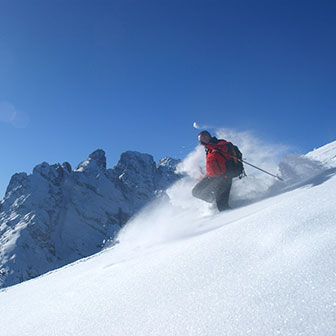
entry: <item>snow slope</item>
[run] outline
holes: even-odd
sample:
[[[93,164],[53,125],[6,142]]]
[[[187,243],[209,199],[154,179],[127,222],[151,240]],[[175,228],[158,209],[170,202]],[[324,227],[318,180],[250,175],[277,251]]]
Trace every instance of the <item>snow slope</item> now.
[[[336,175],[335,155],[336,146],[336,142],[306,155],[286,157],[280,165],[281,173],[287,178],[284,184],[269,184],[252,176],[237,182],[230,202],[238,208],[224,213],[216,213],[214,209],[190,197],[191,180],[183,179],[169,190],[170,201],[151,205],[121,231],[118,244],[95,255],[40,277],[3,290],[0,294],[1,331],[3,335],[188,335],[279,335],[334,336],[336,328]],[[260,200],[253,203],[251,193]]]

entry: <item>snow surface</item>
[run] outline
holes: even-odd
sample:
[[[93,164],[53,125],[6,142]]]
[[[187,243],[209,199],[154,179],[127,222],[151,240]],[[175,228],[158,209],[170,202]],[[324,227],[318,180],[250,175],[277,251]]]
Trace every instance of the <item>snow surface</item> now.
[[[125,226],[118,236],[119,243],[91,257],[84,259],[35,279],[0,291],[1,335],[147,335],[279,335],[334,336],[336,328],[336,209],[335,205],[336,193],[336,141],[305,156],[285,156],[279,167],[285,183],[271,181],[268,177],[254,176],[235,181],[230,201],[235,209],[219,214],[210,206],[190,196],[190,188],[196,181],[190,177],[181,180],[168,190],[169,200],[153,203]],[[201,153],[197,148],[180,167],[195,177],[199,169],[197,163]]]

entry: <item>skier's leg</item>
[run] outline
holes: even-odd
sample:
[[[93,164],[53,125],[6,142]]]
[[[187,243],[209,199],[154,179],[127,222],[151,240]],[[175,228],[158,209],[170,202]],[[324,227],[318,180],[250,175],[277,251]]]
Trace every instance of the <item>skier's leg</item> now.
[[[192,190],[192,195],[195,197],[207,202],[211,203],[213,202],[215,198],[214,193],[214,182],[213,178],[209,177],[205,177],[198,183],[195,186]]]
[[[219,211],[223,211],[229,209],[230,209],[229,202],[228,204],[229,199],[230,191],[232,183],[232,178],[229,178],[221,177],[219,183],[217,184],[215,194],[217,207]]]

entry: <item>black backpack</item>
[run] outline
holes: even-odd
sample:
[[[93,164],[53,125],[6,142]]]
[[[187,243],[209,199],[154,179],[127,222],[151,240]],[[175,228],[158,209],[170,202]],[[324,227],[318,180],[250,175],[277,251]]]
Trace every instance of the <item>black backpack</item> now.
[[[243,163],[242,158],[242,154],[237,146],[233,144],[229,141],[227,145],[228,149],[228,153],[230,157],[231,156],[232,159],[226,162],[226,166],[228,175],[231,177],[242,177],[245,175]]]

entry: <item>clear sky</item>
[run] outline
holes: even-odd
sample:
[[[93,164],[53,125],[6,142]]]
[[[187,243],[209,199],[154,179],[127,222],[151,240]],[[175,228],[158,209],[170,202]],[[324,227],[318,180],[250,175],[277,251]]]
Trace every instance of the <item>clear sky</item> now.
[[[68,161],[74,166],[99,147],[106,151],[109,167],[113,167],[124,150],[135,150],[152,154],[157,161],[164,156],[182,158],[197,145],[197,131],[191,126],[195,120],[200,124],[252,132],[270,142],[289,145],[302,153],[335,140],[336,106],[336,1],[282,0],[273,1],[207,0],[110,0],[0,0],[0,135],[1,139],[0,196],[1,198],[12,174],[23,171],[30,173],[35,165],[43,161],[54,163]]]

